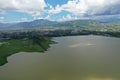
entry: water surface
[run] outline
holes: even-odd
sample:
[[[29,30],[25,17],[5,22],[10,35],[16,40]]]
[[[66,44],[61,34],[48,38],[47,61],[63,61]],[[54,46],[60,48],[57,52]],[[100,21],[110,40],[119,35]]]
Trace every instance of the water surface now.
[[[21,52],[16,54],[9,57],[8,58],[8,63],[5,65],[0,67],[0,80],[120,80],[120,38],[114,38],[98,36],[75,36],[71,37],[61,37],[55,38],[53,39],[59,43],[57,44],[52,44],[50,49],[44,53],[29,53]]]

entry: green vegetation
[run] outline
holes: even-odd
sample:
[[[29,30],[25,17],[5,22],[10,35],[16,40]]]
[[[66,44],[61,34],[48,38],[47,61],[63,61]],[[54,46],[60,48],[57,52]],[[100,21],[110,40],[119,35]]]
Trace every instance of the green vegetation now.
[[[14,39],[1,42],[0,43],[0,65],[2,65],[6,63],[7,63],[7,57],[13,54],[20,52],[42,52],[46,51],[49,47],[49,45],[51,42],[51,38],[45,37],[43,37],[39,39],[34,39],[36,38],[32,39]]]

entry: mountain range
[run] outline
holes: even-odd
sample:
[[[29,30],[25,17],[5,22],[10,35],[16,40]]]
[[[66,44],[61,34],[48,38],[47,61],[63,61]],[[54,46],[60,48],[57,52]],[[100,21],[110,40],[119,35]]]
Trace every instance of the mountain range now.
[[[94,20],[80,20],[66,21],[61,22],[53,21],[52,21],[41,19],[37,20],[35,20],[30,22],[26,22],[14,23],[0,23],[0,30],[11,30],[26,29],[31,29],[45,27],[82,27],[86,26],[84,27],[89,26],[87,27],[91,26],[95,25],[93,26],[99,26],[97,25],[102,26],[101,24],[108,25],[112,25],[112,26],[116,25],[120,25],[120,21],[118,20],[119,21],[115,21],[108,23],[101,23]]]

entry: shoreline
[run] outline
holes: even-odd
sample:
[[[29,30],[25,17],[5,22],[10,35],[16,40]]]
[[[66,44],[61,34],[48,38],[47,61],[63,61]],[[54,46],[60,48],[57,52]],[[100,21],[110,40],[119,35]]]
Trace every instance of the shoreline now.
[[[90,34],[88,35],[74,35],[64,36],[60,36],[54,37],[49,39],[49,43],[47,43],[46,49],[39,51],[41,50],[30,50],[30,52],[28,48],[28,51],[26,51],[22,50],[22,49],[16,52],[13,52],[15,51],[8,53],[10,52],[5,52],[10,54],[6,55],[5,54],[2,58],[0,55],[0,62],[1,60],[0,65],[1,66],[2,66],[7,63],[8,63],[7,58],[12,55],[15,54],[22,52],[26,52],[27,53],[31,52],[44,53],[45,51],[49,51],[47,50],[49,49],[51,44],[57,44],[59,42],[54,41],[53,38],[62,37],[66,37],[79,36],[92,36],[90,35],[95,36],[100,36],[107,37],[120,38],[120,37],[111,36],[99,35]],[[7,45],[6,44],[6,46],[7,46]],[[39,49],[40,49],[40,48],[39,47]],[[4,54],[4,53],[3,52],[3,54]]]
[[[8,61],[7,62],[7,57],[8,57],[14,54],[21,52],[41,52],[39,53],[43,52],[43,53],[48,50],[49,47],[50,49],[50,44],[54,44],[51,38],[46,38],[46,41],[40,42],[41,44],[40,45],[35,43],[34,44],[32,40],[13,40],[7,41],[7,43],[1,46],[0,47],[0,54],[1,52],[0,57],[0,66],[1,66],[7,63]]]

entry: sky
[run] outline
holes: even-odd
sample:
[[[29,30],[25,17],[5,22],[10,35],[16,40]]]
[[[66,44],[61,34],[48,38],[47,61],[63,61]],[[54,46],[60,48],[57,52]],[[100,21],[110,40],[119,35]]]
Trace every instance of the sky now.
[[[94,20],[101,19],[107,19],[116,18],[120,19],[120,0],[0,0],[0,22],[7,23],[21,22],[32,21],[38,19],[46,19],[54,21],[65,21],[69,20],[84,19],[96,19]]]

